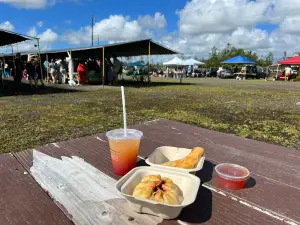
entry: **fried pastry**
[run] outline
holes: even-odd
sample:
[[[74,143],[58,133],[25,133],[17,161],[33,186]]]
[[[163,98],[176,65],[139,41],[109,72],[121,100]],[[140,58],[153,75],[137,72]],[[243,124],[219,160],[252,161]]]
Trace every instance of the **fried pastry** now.
[[[180,168],[188,169],[192,169],[196,167],[200,159],[203,155],[204,153],[204,149],[200,147],[195,147],[188,156],[182,159],[174,161],[170,161],[163,164],[161,165],[166,166]]]

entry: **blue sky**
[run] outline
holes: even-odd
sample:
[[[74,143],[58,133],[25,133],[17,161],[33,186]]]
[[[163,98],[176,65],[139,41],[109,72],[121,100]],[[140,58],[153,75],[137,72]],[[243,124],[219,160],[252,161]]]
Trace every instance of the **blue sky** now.
[[[52,49],[90,45],[91,27],[91,15],[95,16],[95,44],[97,44],[97,38],[99,34],[100,43],[129,41],[146,38],[152,38],[182,53],[200,56],[208,55],[210,50],[214,46],[220,49],[230,43],[234,46],[256,51],[261,55],[271,52],[278,55],[285,51],[291,54],[298,50],[293,43],[300,42],[300,2],[295,0],[187,0],[153,0],[149,1],[137,0],[126,1],[122,0],[112,0],[108,1],[96,0],[0,0],[0,28],[40,37],[43,43],[43,49]],[[20,45],[19,49],[28,50],[32,49],[32,45]]]
[[[71,29],[75,30],[90,24],[92,15],[94,15],[95,21],[96,22],[109,17],[111,15],[117,15],[130,16],[130,20],[137,20],[140,15],[153,15],[157,12],[162,12],[168,22],[166,29],[171,32],[177,30],[178,26],[178,16],[175,11],[183,8],[186,2],[183,0],[163,0],[165,1],[155,0],[150,1],[132,0],[128,1],[118,0],[103,1],[97,0],[87,0],[89,1],[75,2],[68,2],[68,1],[56,4],[53,6],[38,10],[33,10],[18,8],[12,5],[0,3],[0,21],[10,21],[14,26],[16,32],[23,33],[27,33],[31,27],[36,26],[38,32],[43,32],[47,27],[58,33],[62,33],[66,30]],[[52,47],[70,46],[66,43],[59,43],[59,41]],[[38,21],[43,21],[43,28],[35,25]]]

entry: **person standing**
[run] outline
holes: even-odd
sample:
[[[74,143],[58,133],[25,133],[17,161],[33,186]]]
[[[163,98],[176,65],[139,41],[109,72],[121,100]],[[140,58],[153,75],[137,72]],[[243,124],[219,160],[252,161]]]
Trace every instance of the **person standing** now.
[[[83,83],[86,84],[88,81],[88,76],[89,70],[88,61],[86,60],[84,60],[84,68],[85,74]]]
[[[66,83],[67,69],[66,70],[67,65],[64,59],[62,59],[60,67],[61,78],[62,84],[65,84]]]
[[[107,83],[108,85],[112,85],[112,84],[114,80],[113,65],[110,60],[110,58],[106,58],[105,61],[106,59],[105,67],[106,65],[107,77]]]
[[[266,70],[265,82],[266,81],[267,81],[270,74],[270,69],[269,66]]]
[[[35,70],[32,59],[30,58],[28,58],[28,60],[26,64],[26,72],[28,76],[30,87],[34,86],[33,85],[33,80],[34,82],[36,78],[35,77],[36,73],[35,75]]]
[[[291,80],[290,79],[292,72],[291,66],[289,66],[285,68],[285,81]]]
[[[57,80],[57,76],[56,65],[53,59],[51,59],[51,61],[49,65],[50,75],[52,79],[52,83],[55,84]]]
[[[48,72],[49,74],[49,63],[46,59],[43,64],[44,69],[46,76],[46,81],[49,82],[50,78],[47,76],[49,76]]]
[[[113,77],[114,75],[113,80],[113,84],[116,85],[118,80],[118,75],[122,73],[122,67],[121,63],[118,59],[116,55],[113,55]]]
[[[78,82],[77,86],[78,85],[82,85],[84,84],[85,76],[85,64],[83,60],[80,60],[77,68],[78,78],[77,76]]]
[[[22,60],[21,61],[21,57],[20,53],[17,53],[16,56],[14,65],[12,66],[13,70],[14,78],[14,83],[16,87],[19,87],[21,83],[22,77],[23,76],[24,64]]]
[[[35,85],[37,88],[38,82],[39,80],[41,84],[41,87],[44,87],[44,83],[42,77],[40,63],[39,59],[37,58],[34,62],[34,68],[35,70],[34,74],[35,72],[34,79]]]

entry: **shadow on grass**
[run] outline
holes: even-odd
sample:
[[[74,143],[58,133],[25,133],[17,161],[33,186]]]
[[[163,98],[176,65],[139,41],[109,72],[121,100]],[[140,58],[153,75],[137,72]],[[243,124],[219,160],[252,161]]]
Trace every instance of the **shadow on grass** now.
[[[184,80],[180,84],[179,80],[175,80],[174,78],[174,82],[170,81],[165,81],[167,82],[161,81],[162,82],[157,81],[149,83],[147,82],[140,82],[129,80],[120,80],[118,85],[121,86],[137,88],[145,88],[152,87],[169,86],[174,86],[191,85],[202,85],[198,83],[185,83]]]
[[[3,80],[3,87],[1,81],[0,84],[0,97],[12,96],[19,95],[33,95],[33,94],[37,95],[41,95],[57,93],[79,92],[79,90],[77,90],[70,88],[66,88],[66,86],[59,86],[61,85],[53,86],[48,86],[42,87],[40,86],[36,88],[34,87],[31,88],[29,84],[27,83],[23,83],[23,81],[19,87],[15,87],[13,80]]]

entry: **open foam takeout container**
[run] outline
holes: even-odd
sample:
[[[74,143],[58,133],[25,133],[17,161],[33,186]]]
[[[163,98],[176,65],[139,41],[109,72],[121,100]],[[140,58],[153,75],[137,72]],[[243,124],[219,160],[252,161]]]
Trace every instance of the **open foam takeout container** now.
[[[163,147],[156,148],[154,152],[146,159],[146,163],[151,166],[157,168],[166,169],[179,172],[191,173],[195,173],[203,168],[204,163],[205,159],[205,153],[199,161],[197,165],[194,169],[187,169],[181,168],[169,167],[161,165],[162,164],[169,161],[173,161],[178,160],[184,158],[190,154],[192,150],[193,149],[181,148],[166,146],[161,146]]]
[[[128,202],[130,207],[136,212],[140,213],[144,213],[158,216],[164,219],[173,219],[179,216],[183,208],[191,204],[195,201],[200,185],[200,179],[193,175],[180,172],[163,169],[152,167],[137,167],[129,172],[118,181],[116,185],[117,190],[125,197]],[[133,197],[132,194],[135,188],[141,181],[146,175],[161,175],[161,177],[165,177],[169,178],[179,187],[182,192],[183,196],[183,202],[179,205],[171,205],[154,201],[141,198]]]

